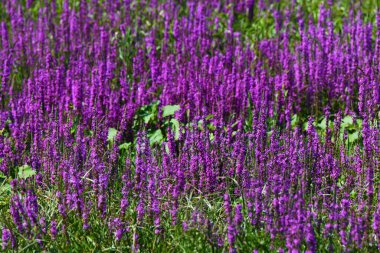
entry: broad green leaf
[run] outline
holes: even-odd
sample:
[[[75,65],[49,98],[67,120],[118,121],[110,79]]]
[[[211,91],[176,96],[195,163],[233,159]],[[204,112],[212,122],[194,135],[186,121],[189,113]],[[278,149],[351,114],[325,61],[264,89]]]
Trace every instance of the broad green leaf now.
[[[319,123],[318,124],[317,126],[321,129],[324,130],[326,130],[327,126],[326,122],[326,118],[322,118],[324,119]]]
[[[362,129],[362,120],[361,119],[357,119],[356,122],[358,126],[359,129]]]
[[[350,115],[346,116],[342,119],[342,127],[345,127],[353,124],[353,120],[352,116],[348,116]]]
[[[29,165],[24,165],[20,167],[19,166],[18,173],[18,177],[24,179],[30,178],[31,177],[35,175],[36,175],[36,171],[32,169]]]
[[[144,116],[143,119],[145,124],[146,124],[152,119],[154,115],[152,114],[148,114]]]
[[[159,99],[158,101],[155,101],[148,105],[142,106],[139,111],[138,114],[139,117],[143,119],[144,123],[147,124],[152,121],[153,121],[157,118],[158,112],[158,106],[160,103]]]
[[[112,142],[116,136],[117,134],[117,130],[114,128],[109,128],[108,131],[107,141],[108,141]]]
[[[123,149],[128,150],[128,148],[133,144],[129,142],[128,143],[124,143],[120,145],[119,144],[119,149],[122,150]]]
[[[349,134],[348,135],[348,139],[350,143],[351,141],[351,143],[356,141],[357,139],[358,141],[359,136],[357,131],[354,132]]]
[[[163,138],[163,135],[161,129],[156,130],[149,138],[151,146],[153,144],[162,142]]]
[[[171,125],[174,132],[175,138],[175,140],[178,140],[179,137],[180,125],[178,120],[173,118],[173,119],[170,120]]]
[[[309,123],[308,122],[304,122],[302,125],[302,129],[305,131],[308,129],[309,125],[308,126]]]
[[[291,125],[293,128],[298,124],[299,120],[299,118],[297,114],[295,114],[294,116],[293,114],[291,121]]]
[[[169,116],[174,115],[175,112],[179,110],[180,110],[180,106],[178,105],[169,105],[162,107],[162,109],[163,115],[161,116],[165,117]]]

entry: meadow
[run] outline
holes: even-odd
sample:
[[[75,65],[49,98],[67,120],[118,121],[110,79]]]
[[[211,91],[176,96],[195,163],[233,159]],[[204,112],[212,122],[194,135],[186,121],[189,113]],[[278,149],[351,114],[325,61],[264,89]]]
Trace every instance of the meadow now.
[[[316,0],[78,0],[0,0],[0,218],[1,250],[5,252],[328,252],[379,252],[380,248],[380,22],[380,1]]]

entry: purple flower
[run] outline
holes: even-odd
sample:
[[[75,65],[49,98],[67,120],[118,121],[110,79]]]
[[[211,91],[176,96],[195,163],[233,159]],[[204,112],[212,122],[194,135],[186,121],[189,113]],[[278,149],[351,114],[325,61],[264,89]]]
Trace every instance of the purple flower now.
[[[2,249],[4,252],[7,247],[11,238],[11,233],[9,229],[5,228],[3,228],[2,231]]]
[[[57,228],[57,224],[55,220],[52,220],[50,224],[50,232],[53,240],[55,239],[58,233]]]

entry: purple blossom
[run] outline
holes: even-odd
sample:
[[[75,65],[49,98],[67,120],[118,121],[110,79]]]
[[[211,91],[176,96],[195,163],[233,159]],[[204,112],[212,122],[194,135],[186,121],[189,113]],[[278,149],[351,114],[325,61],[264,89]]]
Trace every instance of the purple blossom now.
[[[3,228],[2,231],[2,250],[5,251],[8,246],[9,242],[11,238],[11,233],[9,229],[5,228]]]

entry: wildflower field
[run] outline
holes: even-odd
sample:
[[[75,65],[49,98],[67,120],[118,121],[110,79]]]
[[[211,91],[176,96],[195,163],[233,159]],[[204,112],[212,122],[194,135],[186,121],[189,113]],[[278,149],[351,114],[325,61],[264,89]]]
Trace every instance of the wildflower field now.
[[[316,252],[379,252],[380,246],[380,2],[375,0],[44,0],[0,0],[0,250],[4,252]]]

